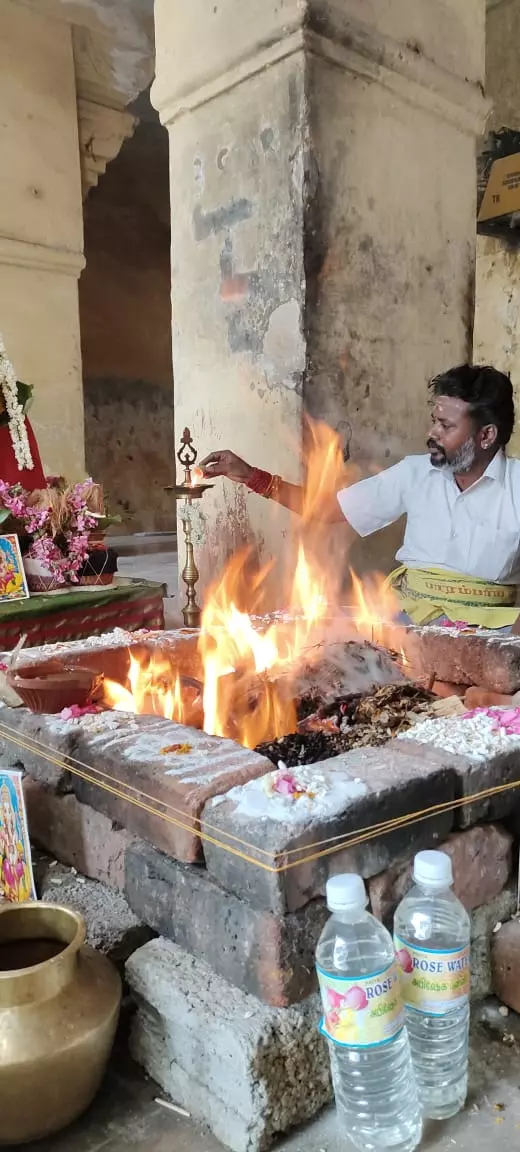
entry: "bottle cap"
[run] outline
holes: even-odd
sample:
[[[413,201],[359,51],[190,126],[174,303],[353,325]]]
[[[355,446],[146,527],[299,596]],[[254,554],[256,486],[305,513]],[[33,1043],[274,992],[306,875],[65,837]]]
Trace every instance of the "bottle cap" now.
[[[364,909],[368,903],[368,899],[363,879],[358,874],[341,874],[328,879],[326,886],[326,895],[327,905],[330,911],[341,911],[349,909]]]
[[[418,884],[428,887],[439,889],[450,887],[453,883],[452,859],[446,853],[439,851],[423,851],[416,855],[414,861],[414,879]]]

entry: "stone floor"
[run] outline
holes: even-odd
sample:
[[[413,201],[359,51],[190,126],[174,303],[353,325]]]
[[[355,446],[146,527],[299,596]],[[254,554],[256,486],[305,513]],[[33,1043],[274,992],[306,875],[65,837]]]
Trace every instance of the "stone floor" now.
[[[104,1086],[95,1104],[84,1118],[61,1136],[26,1146],[26,1152],[223,1152],[212,1136],[156,1102],[162,1093],[151,1082],[146,1081],[124,1053],[116,1052]],[[470,1098],[465,1112],[446,1125],[431,1125],[426,1132],[422,1146],[428,1152],[448,1152],[454,1147],[460,1152],[488,1152],[493,1144],[495,1152],[504,1152],[520,1145],[520,1018],[501,1018],[495,1005],[480,1011],[473,1034],[471,1087]],[[279,1145],[279,1152],[346,1152],[347,1146],[336,1131],[334,1111],[328,1111],[313,1124],[294,1134]]]
[[[182,605],[178,593],[178,562],[176,536],[166,533],[159,534],[139,534],[121,537],[110,536],[110,545],[118,552],[118,570],[121,576],[146,579],[163,583],[168,591],[164,602],[166,627],[173,627],[182,622],[181,611]]]

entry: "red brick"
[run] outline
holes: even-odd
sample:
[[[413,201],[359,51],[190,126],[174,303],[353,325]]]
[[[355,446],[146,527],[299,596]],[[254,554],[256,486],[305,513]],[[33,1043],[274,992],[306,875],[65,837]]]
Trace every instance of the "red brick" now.
[[[496,636],[461,632],[433,627],[411,628],[403,632],[402,643],[413,676],[420,676],[467,686],[475,685],[495,692],[507,694],[516,693],[520,688],[520,636]]]
[[[508,881],[512,867],[512,836],[499,825],[482,825],[463,832],[452,834],[437,848],[451,856],[454,876],[454,891],[469,912],[488,903],[501,893]],[[380,874],[369,881],[369,892],[372,911],[378,918],[384,921],[391,919],[397,905],[412,885],[412,860]]]
[[[48,751],[71,756],[71,766],[93,778],[86,780],[74,772],[64,772],[60,789],[74,792],[79,800],[182,862],[195,862],[201,858],[200,818],[205,803],[212,798],[269,770],[272,766],[265,758],[230,741],[217,738],[154,716],[129,716],[119,713],[106,713],[99,715],[89,715],[74,723],[50,716],[40,718],[40,737]],[[39,763],[45,775],[47,761],[31,756],[28,770],[31,776],[40,779]]]
[[[73,794],[61,794],[48,788],[39,781],[26,776],[24,786],[30,835],[32,840],[62,863],[76,868],[79,873],[123,891],[125,880],[125,853],[135,839],[129,833],[115,825],[111,819],[87,805],[80,803]]]

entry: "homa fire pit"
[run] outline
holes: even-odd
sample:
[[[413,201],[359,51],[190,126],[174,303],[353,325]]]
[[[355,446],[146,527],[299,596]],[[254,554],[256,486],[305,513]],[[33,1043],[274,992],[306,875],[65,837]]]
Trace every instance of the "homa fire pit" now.
[[[292,703],[296,722],[292,732],[252,747],[200,727],[206,686],[198,632],[122,633],[25,653],[18,667],[41,671],[49,661],[88,669],[119,695],[112,710],[66,719],[6,707],[0,711],[0,748],[4,765],[22,765],[32,840],[81,872],[122,889],[133,913],[159,936],[131,957],[126,974],[140,1002],[131,1037],[131,1052],[169,1093],[237,1152],[262,1152],[280,1132],[311,1117],[330,1097],[328,1067],[316,1024],[314,950],[325,917],[324,886],[330,873],[356,869],[366,878],[374,911],[391,916],[397,892],[407,890],[410,857],[421,847],[442,847],[453,855],[468,908],[479,907],[477,957],[484,957],[476,988],[489,992],[489,942],[485,933],[514,909],[516,894],[508,886],[514,850],[513,835],[499,822],[518,814],[516,785],[520,780],[520,735],[503,727],[476,743],[466,735],[475,721],[457,715],[431,720],[447,702],[433,703],[428,684],[457,675],[459,685],[513,694],[520,689],[520,639],[432,628],[392,631],[387,644],[400,658],[353,635],[352,622],[338,617],[323,627],[317,650],[289,678],[283,668],[273,680],[283,705]],[[238,717],[223,719],[235,729],[274,697],[264,673],[254,682],[238,667],[223,696],[226,703],[239,699]],[[232,1073],[243,1109],[224,1090]],[[183,708],[183,723],[157,713]],[[254,622],[260,636],[268,636],[271,620]],[[294,1083],[313,1086],[303,1100]],[[189,1064],[194,1051],[202,1054],[196,1070]],[[221,1052],[233,1054],[233,1074],[224,1059]],[[280,626],[294,628],[289,617],[279,616]]]

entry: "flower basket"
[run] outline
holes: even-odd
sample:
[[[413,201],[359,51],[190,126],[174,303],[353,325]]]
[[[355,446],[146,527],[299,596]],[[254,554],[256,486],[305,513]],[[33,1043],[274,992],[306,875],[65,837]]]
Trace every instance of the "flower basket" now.
[[[112,584],[117,570],[117,555],[114,550],[103,547],[97,547],[90,551],[84,566],[79,574],[79,584],[83,586],[108,586]]]
[[[24,567],[29,591],[35,593],[41,593],[54,591],[61,586],[57,576],[37,560],[26,557],[24,559]]]

